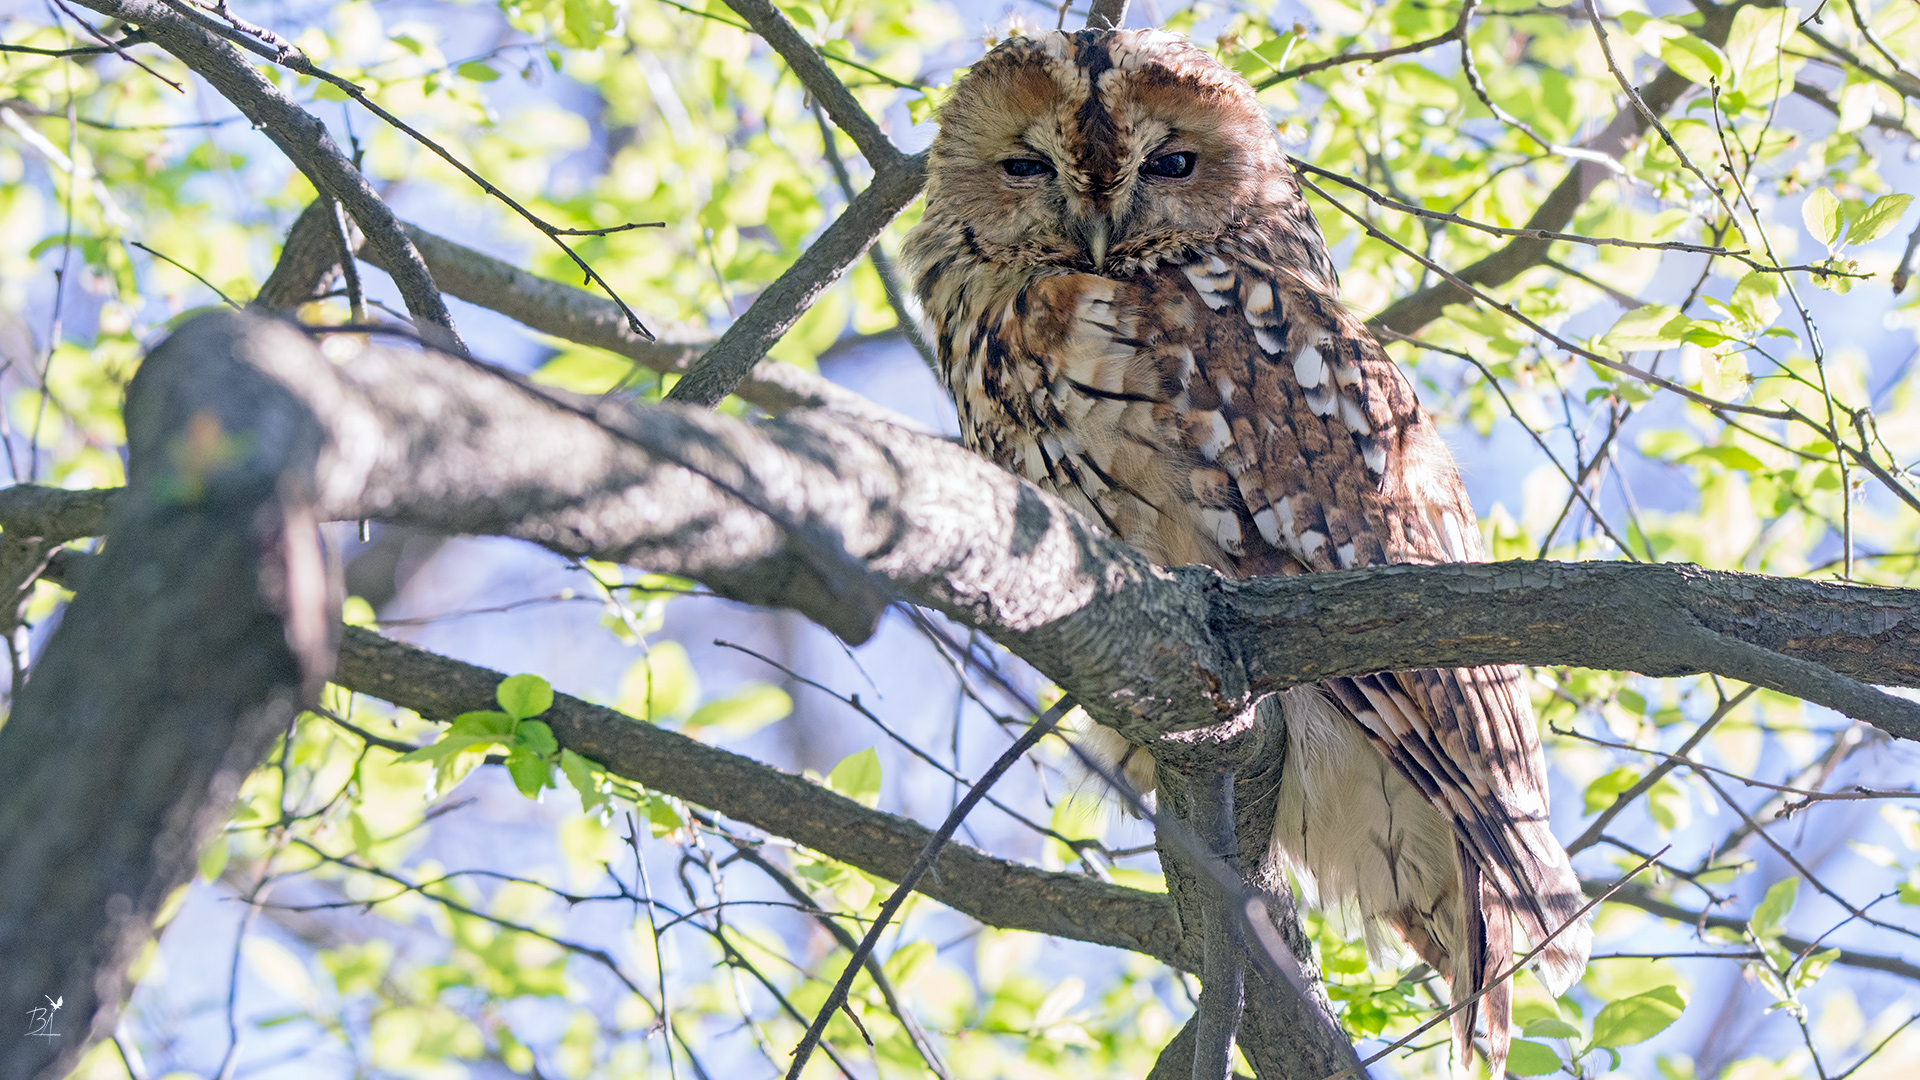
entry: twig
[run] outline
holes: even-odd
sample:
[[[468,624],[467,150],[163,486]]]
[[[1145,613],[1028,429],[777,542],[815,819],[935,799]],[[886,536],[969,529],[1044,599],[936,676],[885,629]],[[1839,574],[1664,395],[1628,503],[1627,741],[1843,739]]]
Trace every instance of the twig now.
[[[649,934],[654,956],[660,1002],[658,1014],[663,1033],[663,1051],[667,1061],[670,1080],[677,1080],[677,1071],[671,1050],[673,1040],[675,1035],[666,979],[667,971],[662,952],[661,933],[657,918],[656,907],[639,838],[635,815],[630,811],[625,815],[628,828],[627,841],[634,855],[637,878],[649,928]]]
[[[899,1021],[930,1071],[942,1080],[952,1080],[928,1036],[902,999],[877,958],[869,954],[864,967],[890,1010]],[[741,859],[758,868],[798,902],[809,907],[816,906],[813,898],[792,876],[761,854],[756,844],[726,835]],[[826,914],[815,914],[816,921],[851,956],[860,944],[847,929]]]
[[[877,172],[901,166],[903,156],[837,77],[833,75],[821,53],[803,38],[793,23],[768,0],[726,0],[727,5],[744,19],[787,63],[815,101],[821,105],[837,126],[847,133]]]
[[[347,293],[351,322],[362,323],[367,321],[365,297],[355,258],[351,231],[342,204],[336,199],[329,199],[332,212],[330,216],[334,226],[335,237],[339,245],[339,266],[342,272]]]
[[[1748,927],[1748,919],[1692,910],[1652,896],[1642,885],[1615,890],[1609,902],[1624,904],[1663,918],[1696,927],[1743,931]],[[1920,982],[1920,965],[1895,957],[1843,949],[1834,962],[1847,966],[1884,972]],[[1816,947],[1816,942],[1783,933],[1779,940],[1781,945],[1797,953],[1805,953]],[[1598,882],[1582,880],[1582,886],[1590,897],[1609,888]]]
[[[1760,688],[1750,684],[1730,698],[1724,700],[1673,755],[1666,757],[1630,788],[1619,795],[1580,836],[1566,846],[1565,851],[1570,858],[1599,840],[1608,824],[1631,803],[1649,790],[1669,773],[1683,764],[1692,764],[1684,757],[1707,736],[1728,715]]]
[[[1061,718],[1077,704],[1071,697],[1063,697],[1042,715],[1010,746],[958,803],[889,895],[796,1049],[787,1080],[799,1080],[814,1047],[819,1043],[826,1025],[845,1000],[855,975],[877,944],[880,935],[920,879],[933,865],[945,844],[990,787],[1031,748],[1056,727]]]
[[[437,142],[376,103],[357,84],[315,66],[302,51],[273,32],[234,15],[222,5],[215,13],[231,25],[227,29],[214,24],[210,30],[288,69],[326,82],[454,167],[487,194],[503,203],[553,242],[575,263],[587,281],[599,286],[621,308],[635,332],[652,339],[652,333],[604,278],[581,256],[561,240],[556,226],[551,225],[462,161]],[[189,0],[159,0],[204,24],[206,17],[190,6]],[[365,231],[368,225],[356,212],[355,216]]]
[[[1867,76],[1888,86],[1904,97],[1920,97],[1920,81],[1895,62],[1896,74],[1890,75],[1874,67],[1853,51],[1827,38],[1804,24],[1798,27],[1800,33],[1817,44],[1828,53],[1845,61],[1847,65]]]
[[[137,248],[171,265],[189,275],[212,291],[223,302],[235,310],[240,310],[242,306],[234,301],[202,275],[167,255],[138,241],[128,240],[128,245]]]
[[[1601,166],[1617,174],[1624,175],[1627,169],[1620,162],[1605,153],[1585,148],[1554,144],[1541,135],[1531,126],[1495,102],[1484,85],[1473,57],[1469,28],[1471,18],[1477,8],[1478,0],[1464,0],[1457,26],[1463,73],[1473,93],[1495,118],[1525,135],[1548,153]]]
[[[62,12],[79,24],[93,37],[125,61],[138,67],[150,74],[179,93],[185,94],[184,87],[179,83],[166,77],[128,53],[121,42],[115,42],[71,9],[64,0],[52,0]]]
[[[852,59],[833,54],[815,45],[814,50],[828,61],[859,71],[898,89],[924,91],[928,89],[927,84],[915,81],[903,81]],[[686,13],[748,33],[755,32],[751,26],[728,19],[714,13],[685,5],[674,0],[660,0],[660,2]]]
[[[713,645],[739,652],[771,666],[787,677],[829,696],[852,709],[877,727],[904,750],[942,773],[959,785],[972,786],[974,782],[944,764],[910,740],[900,735],[883,721],[856,696],[846,696],[817,681],[800,674],[785,665],[747,647],[721,639],[715,639]],[[1054,840],[1079,853],[1081,848],[1088,846],[1103,850],[1098,842],[1078,841],[1035,821],[988,793],[983,800],[1035,832]]]
[[[79,0],[85,6],[133,24],[209,82],[267,135],[320,190],[341,200],[373,244],[392,265],[386,266],[417,324],[441,338],[436,344],[464,355],[465,347],[424,263],[405,236],[393,214],[334,143],[325,125],[291,100],[238,53],[218,25],[205,26],[194,9],[178,10],[173,0]],[[248,40],[249,48],[266,49]]]
[[[1710,408],[1782,420],[1791,418],[1791,414],[1783,410],[1773,410],[1721,401],[1628,363],[1616,360],[1577,345],[1556,334],[1510,305],[1498,300],[1467,282],[1437,262],[1414,251],[1302,176],[1300,183],[1358,223],[1368,235],[1417,260],[1460,291],[1489,305],[1565,350],[1599,365],[1671,391]]]
[[[1920,223],[1909,235],[1900,262],[1892,274],[1890,284],[1895,295],[1903,292],[1912,275],[1916,253],[1920,251]]]
[[[1594,0],[1582,0],[1608,68],[1619,85],[1648,124],[1655,129],[1664,143],[1686,169],[1698,178],[1706,189],[1712,193],[1729,219],[1736,217],[1720,188],[1707,177],[1679,145],[1673,135],[1646,102],[1620,67],[1611,48],[1607,32]]]
[[[852,199],[834,222],[755,301],[673,389],[667,400],[712,407],[729,394],[819,296],[837,281],[846,268],[863,255],[885,227],[919,194],[925,182],[927,159],[925,152],[901,160],[897,166],[880,168],[867,187]]]
[[[1308,63],[1280,72],[1254,83],[1255,90],[1265,90],[1282,83],[1334,67],[1357,63],[1367,63],[1423,51],[1461,38],[1464,26],[1457,24],[1448,30],[1432,37],[1404,45],[1360,53],[1347,53]]]
[[[1519,411],[1491,370],[1477,358],[1466,352],[1435,344],[1382,327],[1380,335],[1463,360],[1476,368],[1501,399],[1510,415],[1530,436],[1536,445],[1569,485],[1572,496],[1585,505],[1595,523],[1629,560],[1636,562],[1644,561],[1635,555],[1626,541],[1616,534],[1586,490],[1584,480],[1569,473],[1538,431],[1521,418]]]
[[[541,277],[405,222],[401,227],[447,294],[503,314],[537,331],[615,353],[663,375],[684,373],[712,343],[711,339],[651,341],[634,333],[614,303],[571,284]],[[914,430],[925,430],[921,425],[825,378],[785,362],[762,359],[735,391],[744,401],[775,415],[797,408],[825,408]],[[360,250],[360,257],[385,270],[387,266],[381,254],[369,245]]]
[[[1475,221],[1452,213],[1431,210],[1392,198],[1364,184],[1290,155],[1287,160],[1297,170],[1309,172],[1361,193],[1374,203],[1410,215],[1457,225],[1492,235],[1568,242],[1593,246],[1605,246],[1637,249],[1675,251],[1733,257],[1747,253],[1723,247],[1676,242],[1636,241],[1610,237],[1594,237],[1545,229],[1503,227]]]

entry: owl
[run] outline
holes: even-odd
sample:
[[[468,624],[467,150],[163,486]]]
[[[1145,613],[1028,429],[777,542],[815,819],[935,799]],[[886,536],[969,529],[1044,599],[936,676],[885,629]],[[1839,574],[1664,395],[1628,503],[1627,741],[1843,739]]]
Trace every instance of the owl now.
[[[1449,452],[1396,364],[1338,299],[1336,275],[1320,231],[1251,86],[1199,50],[1161,31],[1059,32],[1004,41],[964,75],[939,114],[923,218],[906,240],[908,275],[969,447],[1059,496],[1107,531],[1163,565],[1200,563],[1237,577],[1483,558],[1476,519]],[[1273,847],[1323,904],[1355,905],[1377,945],[1389,930],[1446,978],[1456,999],[1483,989],[1511,964],[1517,939],[1547,941],[1536,972],[1556,996],[1580,977],[1590,948],[1579,882],[1549,828],[1546,766],[1517,668],[1484,667],[1339,678],[1280,694],[1288,740]],[[1504,982],[1483,997],[1492,1072],[1503,1074],[1512,1009]],[[1154,785],[1151,756],[1103,728],[1093,739],[1144,793]],[[1459,1062],[1470,1062],[1474,1008],[1454,1017]]]

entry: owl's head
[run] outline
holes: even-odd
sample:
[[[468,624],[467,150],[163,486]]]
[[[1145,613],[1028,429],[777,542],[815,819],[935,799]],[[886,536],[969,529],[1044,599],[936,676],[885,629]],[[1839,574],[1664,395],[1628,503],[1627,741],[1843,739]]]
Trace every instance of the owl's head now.
[[[1175,35],[1149,30],[1060,32],[1012,39],[991,50],[956,86],[939,115],[940,130],[931,151],[926,227],[966,228],[971,247],[986,260],[1021,269],[1056,267],[1118,275],[1216,239],[1245,223],[1298,214],[1302,201],[1267,118],[1247,82]]]

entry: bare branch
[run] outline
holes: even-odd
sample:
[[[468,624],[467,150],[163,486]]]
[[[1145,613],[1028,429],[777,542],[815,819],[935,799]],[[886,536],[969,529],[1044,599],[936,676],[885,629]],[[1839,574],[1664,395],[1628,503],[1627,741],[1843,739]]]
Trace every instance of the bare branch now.
[[[685,374],[712,344],[711,338],[695,337],[679,341],[646,339],[633,332],[616,304],[588,291],[530,273],[405,222],[403,228],[446,293],[505,315],[535,330],[625,356],[645,368],[664,374]],[[744,400],[772,414],[803,408],[823,408],[920,431],[922,425],[818,375],[782,361],[761,359],[734,391]],[[360,250],[361,257],[385,270],[381,254],[368,246]]]
[[[122,489],[99,489],[71,490],[24,484],[0,488],[0,529],[10,538],[38,537],[50,545],[104,534],[110,503]]]
[[[826,61],[789,20],[768,0],[726,0],[727,5],[740,16],[779,53],[811,95],[826,111],[840,129],[847,133],[878,174],[901,166],[904,160],[902,155],[828,66]]]
[[[885,227],[918,196],[927,178],[925,153],[901,159],[897,165],[879,170],[867,188],[854,197],[836,219],[725,333],[669,395],[669,400],[712,407],[734,390],[771,347],[841,274],[864,254]]]
[[[1361,63],[1369,63],[1424,51],[1461,38],[1464,24],[1457,23],[1452,28],[1431,37],[1403,45],[1365,52],[1345,53],[1300,65],[1277,73],[1254,83],[1255,90],[1264,90],[1281,83],[1335,67]]]
[[[206,80],[272,140],[320,191],[337,197],[394,267],[392,276],[421,332],[461,353],[466,349],[423,261],[404,236],[395,217],[333,141],[325,125],[286,96],[231,45],[160,0],[78,0],[89,8],[139,27],[147,38],[167,50]]]
[[[1650,888],[1634,883],[1614,891],[1609,901],[1640,909],[1662,918],[1701,928],[1717,928],[1743,932],[1747,929],[1748,919],[1691,910],[1656,897]],[[1895,957],[1842,949],[1835,962],[1843,965],[1885,972],[1920,981],[1920,965]],[[1809,953],[1821,947],[1817,942],[1784,933],[1778,940],[1783,947],[1797,954]],[[1613,883],[1583,880],[1582,887],[1590,897],[1603,894]]]
[[[1555,231],[1564,229],[1596,187],[1613,174],[1608,168],[1585,160],[1574,165],[1525,223],[1528,229]],[[1519,237],[1506,246],[1455,272],[1459,280],[1472,285],[1498,286],[1541,264],[1550,251],[1551,241]],[[1396,301],[1374,317],[1372,323],[1410,334],[1439,316],[1447,304],[1466,301],[1467,292],[1452,281],[1444,280]],[[1616,158],[1649,128],[1646,118],[1634,104],[1619,110],[1603,131],[1580,145]],[[1665,114],[1691,86],[1688,80],[1664,66],[1638,93],[1640,101],[1652,115]],[[1725,44],[1735,13],[1747,2],[1736,2],[1711,9],[1697,34],[1717,45]]]

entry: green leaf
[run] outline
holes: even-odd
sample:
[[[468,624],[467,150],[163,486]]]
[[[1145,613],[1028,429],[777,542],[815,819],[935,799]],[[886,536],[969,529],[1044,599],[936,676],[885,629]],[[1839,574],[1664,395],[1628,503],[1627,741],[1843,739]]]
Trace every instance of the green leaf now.
[[[475,61],[461,64],[456,69],[456,73],[463,78],[473,81],[483,83],[495,81],[501,77],[499,72],[486,63]]]
[[[832,790],[871,807],[877,805],[882,781],[882,769],[875,752],[871,747],[846,757],[833,768],[827,778],[827,786]]]
[[[644,811],[654,838],[665,836],[684,827],[684,821],[666,797],[658,795],[651,795],[645,802]]]
[[[505,765],[518,790],[529,798],[536,797],[543,788],[551,785],[552,764],[549,758],[532,752],[524,748],[517,748],[507,755]]]
[[[523,720],[539,715],[551,707],[554,697],[551,687],[545,680],[536,675],[522,674],[509,677],[501,682],[496,691],[496,697],[503,710],[516,721]]]
[[[1769,326],[1780,313],[1781,308],[1777,298],[1782,288],[1782,275],[1755,271],[1744,275],[1731,294],[1728,309],[1733,320],[1749,333],[1756,333]]]
[[[560,766],[562,773],[580,796],[583,811],[590,813],[609,802],[609,794],[601,790],[593,774],[598,765],[568,749],[560,752]]]
[[[514,731],[515,721],[513,717],[503,712],[485,710],[464,713],[457,717],[447,730],[453,735],[488,736],[510,737]]]
[[[784,690],[766,683],[751,683],[729,697],[706,704],[694,712],[683,725],[683,730],[692,731],[715,727],[730,736],[743,737],[792,713],[793,701]]]
[[[1662,1032],[1679,1018],[1685,1008],[1685,999],[1674,986],[1664,986],[1607,1004],[1595,1018],[1593,1039],[1590,1046],[1609,1049],[1641,1043]]]
[[[1770,102],[1776,95],[1783,75],[1789,88],[1800,61],[1796,58],[1781,56],[1781,48],[1794,35],[1793,12],[1783,7],[1767,10],[1745,7],[1736,14],[1725,45],[1725,52],[1734,83],[1749,91],[1749,96]],[[1731,111],[1738,111],[1738,107],[1728,102]]]
[[[1721,445],[1717,446],[1700,448],[1680,458],[1680,462],[1690,462],[1703,459],[1711,460],[1734,470],[1758,474],[1766,471],[1766,465],[1747,450],[1738,447]]]
[[[1871,242],[1885,235],[1895,226],[1913,200],[1913,196],[1904,194],[1889,194],[1877,198],[1860,216],[1847,233],[1846,244],[1862,244]]]
[[[1678,74],[1692,82],[1703,86],[1715,82],[1726,83],[1730,67],[1726,54],[1713,44],[1701,38],[1689,35],[1667,39],[1662,42],[1660,48],[1660,58]]]
[[[369,860],[375,845],[375,839],[361,814],[357,811],[348,814],[349,831],[355,853],[363,860]]]
[[[1810,232],[1831,250],[1840,242],[1844,225],[1843,208],[1839,200],[1829,188],[1819,188],[1810,193],[1804,201],[1801,209],[1803,221]]]
[[[1582,1033],[1578,1027],[1556,1017],[1544,1017],[1527,1023],[1524,1028],[1524,1034],[1529,1037],[1540,1038],[1578,1038]]]
[[[1559,1055],[1552,1049],[1545,1045],[1525,1039],[1515,1039],[1510,1042],[1507,1071],[1510,1075],[1525,1076],[1544,1075],[1559,1071],[1563,1064]]]
[[[1677,307],[1669,305],[1648,305],[1626,312],[1602,338],[1603,343],[1623,351],[1656,350],[1670,348],[1681,343],[1684,326],[1674,327],[1674,323],[1684,318]]]
[[[403,755],[396,760],[403,763],[422,762],[441,763],[461,753],[482,746],[493,745],[508,746],[508,737],[498,736],[448,733],[434,743]]]
[[[1663,778],[1646,792],[1646,808],[1651,818],[1664,830],[1671,831],[1685,827],[1690,821],[1690,804],[1686,794],[1669,776]]]
[[[1839,957],[1841,950],[1837,948],[1829,948],[1812,954],[1800,962],[1793,972],[1793,979],[1796,991],[1807,987],[1818,981],[1828,967]]]
[[[516,730],[515,737],[516,749],[523,749],[529,753],[549,758],[558,752],[559,747],[549,725],[541,721],[529,720],[521,723]]]
[[[1792,910],[1800,880],[1796,877],[1785,878],[1771,886],[1750,917],[1748,927],[1754,937],[1763,940],[1778,936],[1782,931],[1781,923]]]
[[[1596,779],[1587,786],[1584,797],[1585,813],[1596,813],[1610,806],[1620,794],[1631,788],[1640,779],[1639,771],[1629,767],[1620,767]]]

